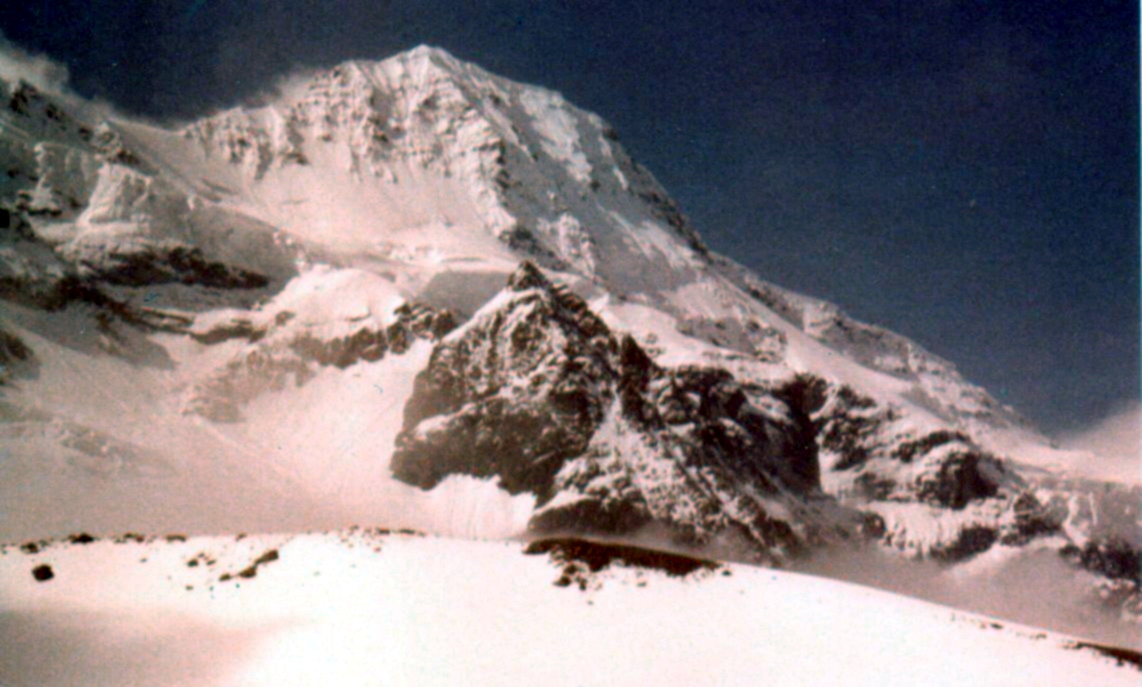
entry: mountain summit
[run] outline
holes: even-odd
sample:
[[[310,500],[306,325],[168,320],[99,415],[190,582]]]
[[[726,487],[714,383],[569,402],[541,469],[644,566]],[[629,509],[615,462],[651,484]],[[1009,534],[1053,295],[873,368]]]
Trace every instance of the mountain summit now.
[[[351,61],[319,74],[256,108],[232,108],[173,130],[124,119],[93,121],[24,83],[0,83],[0,428],[4,438],[0,531],[7,537],[95,528],[129,530],[140,521],[205,532],[341,524],[362,518],[475,537],[563,531],[625,537],[653,535],[675,546],[784,565],[852,548],[968,569],[1015,565],[1044,556],[1065,570],[1069,592],[1136,618],[1139,611],[1139,488],[1100,482],[1063,470],[1067,458],[1016,414],[913,341],[846,316],[837,306],[784,290],[710,250],[660,184],[625,152],[613,128],[549,90],[507,81],[435,48],[421,47],[380,62]]]

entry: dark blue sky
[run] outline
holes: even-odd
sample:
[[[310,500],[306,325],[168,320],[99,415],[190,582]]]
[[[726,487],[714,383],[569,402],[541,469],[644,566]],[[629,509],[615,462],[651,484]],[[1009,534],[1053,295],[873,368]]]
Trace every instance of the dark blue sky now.
[[[775,2],[588,1],[467,3],[434,1],[302,2],[287,0],[40,0],[0,7],[0,30],[13,44],[67,63],[75,91],[104,99],[126,111],[161,118],[188,117],[237,103],[297,66],[329,66],[348,58],[378,59],[421,43],[434,44],[510,78],[547,86],[614,123],[630,152],[654,172],[685,209],[712,247],[738,259],[778,284],[836,301],[857,317],[902,332],[957,364],[963,373],[1050,430],[1085,424],[1139,394],[1138,6],[1136,2],[1063,1]]]

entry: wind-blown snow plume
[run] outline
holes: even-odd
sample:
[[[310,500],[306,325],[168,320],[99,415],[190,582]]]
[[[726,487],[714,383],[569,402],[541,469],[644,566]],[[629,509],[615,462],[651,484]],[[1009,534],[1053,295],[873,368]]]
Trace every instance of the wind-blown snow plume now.
[[[63,94],[68,92],[69,72],[67,66],[44,55],[33,55],[10,42],[4,35],[0,32],[0,78],[13,82],[22,80],[44,91],[56,94]]]

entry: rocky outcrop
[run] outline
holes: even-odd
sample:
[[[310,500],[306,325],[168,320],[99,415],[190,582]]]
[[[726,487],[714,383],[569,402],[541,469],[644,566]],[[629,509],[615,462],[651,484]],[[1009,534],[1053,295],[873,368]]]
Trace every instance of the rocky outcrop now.
[[[536,494],[538,506],[530,526],[537,531],[629,532],[650,525],[663,527],[673,539],[693,545],[730,537],[751,552],[778,559],[804,551],[812,544],[850,538],[880,538],[891,547],[950,562],[971,557],[1001,542],[1013,543],[1059,532],[1058,512],[1035,505],[1021,478],[961,432],[941,429],[919,434],[893,410],[849,388],[806,374],[763,388],[743,386],[726,370],[696,366],[665,368],[655,363],[632,337],[614,333],[578,297],[553,284],[533,265],[527,262],[509,279],[508,288],[464,326],[438,344],[427,367],[417,378],[391,465],[396,478],[429,490],[453,473],[497,478],[508,492]],[[900,507],[954,511],[960,524],[931,539],[901,520]]]
[[[820,500],[815,446],[797,446],[798,427],[791,414],[766,413],[754,406],[745,389],[725,370],[697,367],[670,369],[657,366],[631,336],[617,336],[575,295],[550,283],[534,265],[526,262],[508,281],[508,288],[464,326],[438,344],[426,369],[418,376],[391,465],[396,478],[428,490],[452,473],[495,478],[509,491],[535,493],[539,506],[531,527],[538,531],[628,532],[650,524],[662,527],[674,540],[706,544],[723,535],[744,539],[754,552],[777,558],[798,553],[814,535],[808,503]],[[777,517],[769,512],[774,509],[806,518]]]
[[[1067,561],[1096,575],[1099,598],[1133,619],[1142,615],[1139,568],[1142,536],[1138,488],[1078,479],[1061,479],[1040,471],[1028,471],[979,447],[966,432],[948,428],[920,431],[895,409],[844,386],[805,373],[769,389],[773,395],[784,400],[798,421],[797,445],[815,447],[820,456],[822,489],[845,507],[867,513],[874,525],[865,531],[887,549],[948,564],[957,563],[998,547],[1011,555],[1035,541],[1055,549]]]
[[[460,473],[482,477],[499,476],[504,487],[514,493],[530,491],[545,499],[550,498],[553,476],[567,459],[582,453],[601,422],[617,379],[614,339],[606,325],[575,295],[555,289],[533,264],[526,263],[512,277],[496,308],[484,310],[471,322],[437,346],[427,368],[417,378],[413,394],[405,409],[405,426],[392,461],[393,473],[401,480],[429,489],[449,474]]]

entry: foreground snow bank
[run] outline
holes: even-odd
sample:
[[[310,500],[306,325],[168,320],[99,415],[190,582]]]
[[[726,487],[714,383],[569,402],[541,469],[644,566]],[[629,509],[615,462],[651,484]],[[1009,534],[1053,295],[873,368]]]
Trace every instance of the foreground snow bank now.
[[[562,684],[680,684],[1009,685],[1138,684],[1137,653],[1096,647],[1075,640],[841,582],[746,566],[668,559],[622,547],[558,542],[528,547],[534,555],[523,555],[519,542],[475,542],[355,529],[322,534],[110,540],[28,543],[0,548],[0,685],[144,684],[185,685]]]

